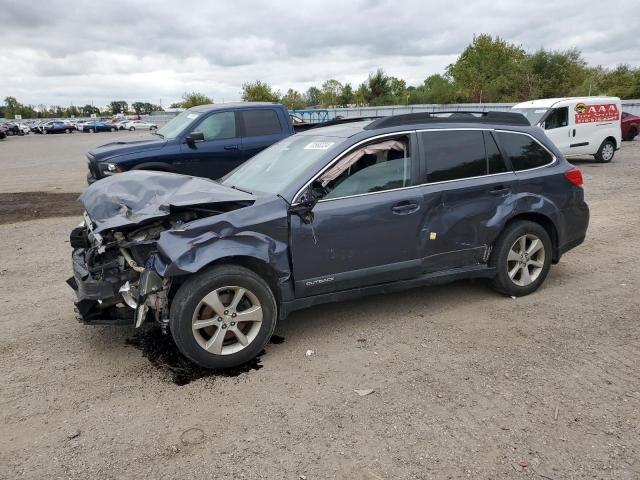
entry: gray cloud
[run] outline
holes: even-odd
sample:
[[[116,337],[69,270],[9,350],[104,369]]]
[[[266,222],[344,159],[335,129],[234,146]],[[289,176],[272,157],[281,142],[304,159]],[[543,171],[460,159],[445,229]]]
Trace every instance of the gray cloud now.
[[[51,0],[37,4],[0,0],[0,96],[14,95],[24,102],[54,104],[104,104],[115,98],[168,103],[177,100],[184,91],[197,90],[214,97],[216,101],[240,99],[241,83],[261,78],[283,91],[290,87],[303,90],[328,78],[357,83],[378,67],[416,84],[432,73],[441,72],[479,32],[498,35],[531,51],[538,48],[563,49],[578,47],[590,63],[611,66],[621,63],[640,65],[640,40],[629,32],[638,13],[633,1],[613,0],[606,3],[610,19],[601,14],[602,2],[596,0],[523,2],[504,0],[478,0],[471,2],[409,0],[317,1],[196,1],[177,3],[164,0],[91,2]]]

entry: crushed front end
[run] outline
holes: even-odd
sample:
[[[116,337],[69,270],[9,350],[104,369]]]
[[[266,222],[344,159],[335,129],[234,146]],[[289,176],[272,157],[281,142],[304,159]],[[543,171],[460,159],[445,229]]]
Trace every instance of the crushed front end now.
[[[170,227],[162,222],[157,222],[136,229],[109,231],[101,233],[94,232],[91,220],[86,213],[84,222],[73,230],[70,237],[70,242],[73,249],[72,257],[73,275],[67,282],[76,292],[77,298],[75,305],[78,320],[86,324],[139,325],[150,316],[161,323],[168,322],[168,294],[171,284],[170,280],[161,278],[153,269],[153,257],[156,252],[155,246],[160,233]]]

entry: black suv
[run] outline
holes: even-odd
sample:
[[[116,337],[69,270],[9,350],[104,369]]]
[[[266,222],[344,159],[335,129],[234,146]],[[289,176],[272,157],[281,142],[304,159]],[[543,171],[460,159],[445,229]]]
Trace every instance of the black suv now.
[[[409,114],[356,123],[340,123],[288,137],[252,158],[219,181],[168,173],[136,171],[107,178],[89,187],[80,197],[86,209],[85,222],[71,233],[74,275],[68,282],[76,291],[78,319],[89,324],[124,324],[137,326],[151,318],[169,329],[180,350],[193,361],[208,368],[225,368],[245,362],[261,352],[279,320],[298,309],[321,303],[468,278],[488,278],[496,290],[512,297],[532,293],[542,284],[552,263],[558,263],[562,254],[584,241],[589,218],[580,171],[568,163],[546,135],[518,113]]]

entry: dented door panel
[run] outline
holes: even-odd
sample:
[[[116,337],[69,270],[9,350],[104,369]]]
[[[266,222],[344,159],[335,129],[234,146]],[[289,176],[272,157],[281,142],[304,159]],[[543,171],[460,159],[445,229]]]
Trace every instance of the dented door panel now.
[[[424,272],[430,272],[486,263],[490,247],[502,229],[507,218],[513,215],[516,207],[517,182],[514,173],[502,174],[472,179],[431,184],[422,187],[424,205],[419,249]]]

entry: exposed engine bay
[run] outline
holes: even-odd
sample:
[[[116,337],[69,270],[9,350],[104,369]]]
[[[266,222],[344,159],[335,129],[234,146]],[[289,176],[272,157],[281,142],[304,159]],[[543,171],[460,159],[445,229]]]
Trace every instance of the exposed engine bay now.
[[[109,230],[98,233],[94,230],[94,224],[88,214],[84,213],[84,222],[71,232],[70,241],[73,251],[74,276],[68,280],[69,285],[76,290],[78,297],[76,304],[79,320],[85,323],[134,325],[138,327],[149,317],[163,324],[168,323],[169,309],[169,294],[172,282],[170,278],[163,278],[153,270],[153,259],[157,252],[157,242],[162,232],[169,230],[179,230],[187,223],[198,219],[223,213],[229,209],[230,205],[211,206],[201,205],[195,207],[176,209],[163,219],[149,222],[142,226],[129,225],[117,230]]]

